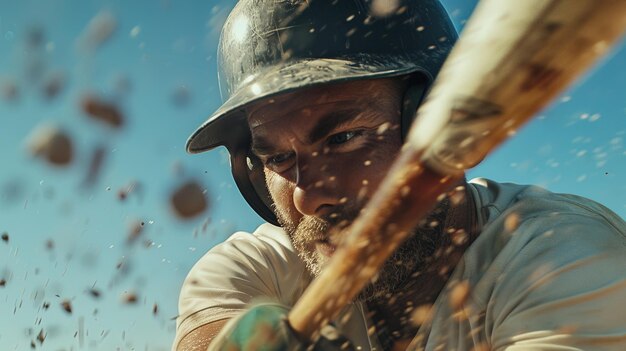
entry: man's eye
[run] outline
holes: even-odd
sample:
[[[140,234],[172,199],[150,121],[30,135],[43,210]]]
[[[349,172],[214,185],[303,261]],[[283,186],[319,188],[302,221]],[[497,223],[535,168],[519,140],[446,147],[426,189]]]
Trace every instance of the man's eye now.
[[[273,155],[275,156],[268,157],[265,163],[271,165],[279,165],[285,162],[290,158],[291,154],[292,153],[282,153],[284,154]]]
[[[280,173],[285,171],[291,168],[294,163],[294,152],[286,152],[288,153],[283,153],[270,156],[264,159],[263,162],[266,168],[274,172]]]
[[[353,138],[362,133],[359,131],[345,131],[347,132],[342,132],[332,135],[328,138],[328,143],[332,145],[342,144],[347,142],[351,140]]]

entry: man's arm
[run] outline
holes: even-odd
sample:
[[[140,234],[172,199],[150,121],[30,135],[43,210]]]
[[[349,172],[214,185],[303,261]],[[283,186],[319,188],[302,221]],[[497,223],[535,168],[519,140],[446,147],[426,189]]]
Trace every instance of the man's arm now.
[[[228,321],[228,318],[203,325],[195,329],[182,338],[176,350],[177,351],[205,351],[213,338],[217,335]]]
[[[181,339],[175,351],[193,351],[200,350],[205,351],[213,339],[220,331],[228,321],[228,319],[223,319],[202,326],[195,329]]]
[[[275,227],[266,225],[259,227],[254,236],[247,233],[236,233],[226,241],[214,247],[199,260],[190,271],[182,286],[179,301],[179,314],[177,326],[177,335],[172,349],[177,351],[184,350],[204,350],[230,320],[249,310],[251,303],[260,299],[274,301],[286,305],[291,305],[308,284],[303,265],[295,253],[287,246],[288,238]]]
[[[184,337],[176,351],[207,350],[207,346],[213,351],[238,350],[302,350],[309,349],[313,351],[352,351],[356,350],[350,341],[331,325],[327,325],[321,330],[318,338],[312,343],[307,340],[300,339],[294,332],[287,322],[288,307],[277,303],[261,303],[253,305],[244,313],[235,318],[220,321],[207,324],[194,330]]]

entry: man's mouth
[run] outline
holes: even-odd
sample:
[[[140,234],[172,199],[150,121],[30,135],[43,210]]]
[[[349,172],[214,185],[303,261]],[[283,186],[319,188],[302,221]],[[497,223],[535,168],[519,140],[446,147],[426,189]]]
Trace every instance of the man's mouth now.
[[[317,240],[315,241],[315,245],[316,251],[327,257],[331,257],[334,253],[336,249],[336,246],[332,244],[326,239],[322,240]]]

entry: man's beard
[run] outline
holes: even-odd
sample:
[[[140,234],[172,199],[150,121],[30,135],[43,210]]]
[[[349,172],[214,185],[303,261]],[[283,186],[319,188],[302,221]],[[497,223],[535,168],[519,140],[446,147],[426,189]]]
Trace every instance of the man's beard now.
[[[413,274],[418,274],[426,269],[436,250],[450,244],[450,237],[444,234],[443,229],[449,207],[449,201],[443,200],[437,207],[404,242],[386,261],[376,277],[360,292],[356,299],[364,302],[395,294]],[[289,236],[296,251],[305,264],[308,271],[315,277],[320,275],[329,258],[316,251],[315,242],[321,240],[329,240],[333,233],[338,233],[349,225],[358,216],[359,210],[354,208],[342,208],[338,216],[333,219],[323,219],[311,216],[305,216],[297,223],[290,222],[280,210],[276,211],[279,222]]]

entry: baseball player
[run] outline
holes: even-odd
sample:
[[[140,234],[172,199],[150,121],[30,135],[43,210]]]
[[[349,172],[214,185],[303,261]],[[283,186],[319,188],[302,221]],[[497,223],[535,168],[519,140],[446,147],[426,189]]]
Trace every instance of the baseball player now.
[[[227,19],[219,43],[219,82],[224,104],[190,137],[186,150],[197,154],[224,145],[230,153],[232,172],[239,189],[251,207],[267,221],[252,233],[238,232],[210,250],[194,265],[181,290],[174,350],[407,350],[626,350],[626,223],[613,212],[594,201],[571,195],[553,193],[538,187],[495,182],[484,178],[459,182],[421,223],[364,290],[312,340],[297,334],[284,318],[312,279],[323,271],[341,239],[341,231],[357,217],[389,169],[402,144],[416,111],[456,40],[456,32],[444,8],[435,0],[378,1],[356,0],[240,0]]]

